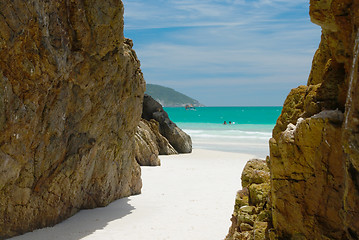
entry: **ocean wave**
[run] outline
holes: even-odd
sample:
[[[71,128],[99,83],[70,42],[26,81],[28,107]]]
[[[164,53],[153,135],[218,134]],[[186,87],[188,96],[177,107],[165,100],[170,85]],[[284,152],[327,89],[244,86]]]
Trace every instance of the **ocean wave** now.
[[[193,134],[202,133],[206,131],[204,130],[200,130],[186,129],[181,129],[188,134]]]
[[[228,133],[230,135],[255,135],[268,136],[272,136],[272,133],[270,132],[261,132],[249,131],[233,130],[229,130],[227,131],[223,131],[224,134]]]
[[[268,136],[272,136],[272,132],[264,132],[252,131],[234,130],[198,130],[188,129],[184,129],[182,130],[189,134],[200,134],[204,133],[212,135],[255,135]]]
[[[264,140],[268,140],[272,137],[270,136],[265,136],[247,135],[229,135],[211,134],[191,134],[193,135],[189,135],[193,138],[203,138],[220,139],[253,139]]]
[[[268,139],[272,137],[272,133],[270,132],[257,132],[237,131],[215,131],[195,130],[183,130],[192,137],[198,137],[205,138],[203,137],[214,138],[245,138],[264,139]]]

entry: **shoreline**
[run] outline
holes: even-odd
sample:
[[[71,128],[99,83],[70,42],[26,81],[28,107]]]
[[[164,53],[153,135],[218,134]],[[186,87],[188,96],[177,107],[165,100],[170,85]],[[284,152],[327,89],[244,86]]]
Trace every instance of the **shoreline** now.
[[[224,239],[231,224],[230,219],[233,209],[236,193],[241,187],[241,173],[247,161],[255,157],[254,155],[201,149],[194,149],[191,154],[160,156],[161,162],[161,167],[141,167],[142,173],[143,186],[141,194],[117,200],[106,207],[80,211],[72,217],[53,227],[38,230],[10,239],[17,240],[43,240],[47,239],[70,240],[77,240],[81,239],[92,240],[118,239],[125,240],[150,239],[182,239],[211,240]]]

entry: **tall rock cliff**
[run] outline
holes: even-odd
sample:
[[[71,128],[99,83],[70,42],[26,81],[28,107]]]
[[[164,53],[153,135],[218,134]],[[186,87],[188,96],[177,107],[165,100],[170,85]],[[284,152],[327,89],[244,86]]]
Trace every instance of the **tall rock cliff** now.
[[[359,84],[358,79],[359,29],[359,1],[353,0],[310,0],[310,11],[311,21],[322,26],[322,37],[320,45],[314,57],[312,68],[307,85],[292,90],[285,102],[282,113],[273,131],[273,137],[270,142],[271,197],[272,205],[273,225],[278,239],[359,239]]]
[[[237,194],[236,203],[232,219],[232,224],[227,239],[256,240],[269,239],[273,240],[300,239],[326,239],[349,240],[359,239],[359,77],[359,0],[310,0],[310,12],[311,20],[322,27],[321,43],[314,57],[311,72],[306,86],[300,86],[292,90],[285,101],[282,112],[273,131],[273,137],[270,141],[270,157],[268,163],[270,171],[270,197],[263,201],[271,210],[270,216],[263,225],[267,224],[265,235],[260,228],[256,229],[255,222],[263,220],[258,212],[267,210],[260,205],[251,203],[250,199],[258,195],[258,191],[253,193],[246,188]],[[252,222],[247,221],[248,217]]]
[[[123,37],[123,6],[120,0],[99,1],[89,0],[67,1],[21,0],[7,1],[0,1],[0,209],[0,238],[4,238],[37,228],[52,225],[76,213],[79,209],[103,206],[118,198],[139,193],[141,188],[140,169],[134,157],[134,135],[141,116],[143,96],[145,85],[135,52],[131,48],[133,43]]]

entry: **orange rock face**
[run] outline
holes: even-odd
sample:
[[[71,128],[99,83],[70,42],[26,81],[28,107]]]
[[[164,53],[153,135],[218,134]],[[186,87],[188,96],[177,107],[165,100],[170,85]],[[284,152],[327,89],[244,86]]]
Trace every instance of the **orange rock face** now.
[[[76,213],[79,209],[103,206],[118,198],[140,193],[141,186],[140,169],[134,158],[134,135],[141,116],[143,96],[145,85],[135,52],[131,48],[133,43],[123,37],[123,6],[121,0],[99,1],[86,0],[76,1],[46,1],[40,0],[20,1],[0,1],[0,173],[0,238],[8,237],[38,228],[52,225]]]
[[[271,195],[273,224],[278,239],[359,239],[359,85],[358,81],[359,29],[359,2],[351,0],[310,0],[310,7],[311,20],[322,27],[322,40],[313,60],[312,70],[307,85],[292,90],[284,105],[282,113],[273,132],[273,137],[270,142]]]

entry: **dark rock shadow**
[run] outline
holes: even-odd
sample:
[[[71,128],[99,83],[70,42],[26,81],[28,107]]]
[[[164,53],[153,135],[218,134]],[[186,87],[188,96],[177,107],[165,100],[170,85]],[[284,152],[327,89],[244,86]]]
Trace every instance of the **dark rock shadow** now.
[[[53,227],[36,230],[32,232],[22,235],[15,237],[9,239],[14,240],[47,240],[51,239],[62,240],[78,240],[83,238],[93,233],[98,230],[104,229],[108,224],[109,222],[120,219],[131,213],[135,208],[129,204],[130,198],[122,198],[112,203],[106,207],[87,210],[82,210],[70,218],[58,224]]]

